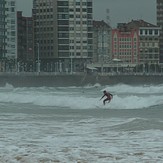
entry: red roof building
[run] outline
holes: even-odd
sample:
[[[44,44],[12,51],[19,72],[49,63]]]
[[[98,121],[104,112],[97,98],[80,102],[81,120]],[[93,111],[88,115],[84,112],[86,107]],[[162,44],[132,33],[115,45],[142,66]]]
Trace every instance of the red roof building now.
[[[116,58],[128,63],[137,63],[139,56],[139,47],[138,30],[131,30],[123,29],[125,30],[117,29],[113,29],[112,32],[112,58],[115,59],[117,59]]]
[[[112,30],[112,58],[115,59],[120,59],[122,62],[132,64],[145,64],[143,63],[155,64],[159,62],[159,32],[160,28],[159,27],[149,23],[142,20],[132,20],[131,22],[127,23],[122,23],[118,24],[117,28]]]

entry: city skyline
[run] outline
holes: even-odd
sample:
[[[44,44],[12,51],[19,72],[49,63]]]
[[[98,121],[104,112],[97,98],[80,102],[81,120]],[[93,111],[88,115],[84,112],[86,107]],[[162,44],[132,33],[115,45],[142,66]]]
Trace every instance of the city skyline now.
[[[90,63],[94,62],[100,64],[95,66],[101,68],[101,73],[103,70],[100,63],[104,61],[108,63],[113,59],[119,59],[125,63],[137,65],[140,64],[157,64],[161,59],[162,40],[160,39],[162,35],[162,12],[161,12],[163,4],[162,0],[158,0],[157,3],[151,7],[146,4],[144,4],[146,0],[141,1],[139,0],[135,3],[135,1],[123,0],[123,6],[119,0],[109,1],[109,8],[108,5],[108,1],[104,0],[102,4],[95,0],[85,0],[44,0],[35,0],[33,11],[33,16],[30,12],[32,11],[32,3],[21,0],[15,0],[0,6],[1,15],[5,18],[0,21],[2,28],[0,44],[1,56],[3,58],[7,58],[8,66],[4,65],[4,69],[9,70],[13,65],[16,69],[17,67],[15,60],[20,63],[20,66],[26,64],[26,70],[31,70],[31,66],[36,71],[40,72],[40,60],[41,62],[41,70],[46,71],[53,71],[55,66],[55,71],[62,71],[60,67],[69,72],[84,70],[84,62]],[[111,24],[111,28],[108,24],[107,17],[110,16]],[[27,14],[22,6],[26,6],[28,10]],[[113,20],[115,21],[118,27],[113,27]],[[157,15],[157,22],[158,26],[154,23]],[[157,13],[152,11],[157,7]],[[113,18],[112,10],[116,13]],[[14,62],[10,64],[10,60],[14,60]],[[18,5],[14,5],[16,1]],[[3,0],[2,4],[6,2]],[[94,18],[93,15],[93,9],[94,11]],[[135,10],[132,10],[134,6]],[[107,8],[109,12],[107,14]]]
[[[117,23],[128,22],[132,20],[133,19],[142,19],[149,22],[153,24],[156,24],[156,1],[154,0],[136,0],[138,1],[132,0],[100,0],[102,1],[97,0],[93,0],[93,16],[94,20],[102,20],[106,21],[107,14],[106,11],[108,8],[109,10],[110,23],[112,27],[116,27]],[[22,10],[24,16],[31,16],[32,12],[31,10],[32,8],[32,1],[34,0],[17,0],[18,4],[18,10]]]

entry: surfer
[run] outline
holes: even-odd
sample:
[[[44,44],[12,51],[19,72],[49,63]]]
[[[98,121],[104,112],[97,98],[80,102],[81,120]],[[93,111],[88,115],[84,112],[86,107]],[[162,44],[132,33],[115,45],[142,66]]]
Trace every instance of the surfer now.
[[[103,100],[103,104],[105,105],[105,102],[108,101],[108,104],[110,102],[113,97],[113,95],[105,90],[103,92],[104,94],[100,100],[106,96],[106,99]]]

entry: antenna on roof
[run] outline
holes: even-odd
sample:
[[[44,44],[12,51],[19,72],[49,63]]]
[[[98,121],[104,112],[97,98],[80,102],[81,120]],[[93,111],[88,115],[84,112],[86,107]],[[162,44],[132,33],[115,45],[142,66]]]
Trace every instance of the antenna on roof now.
[[[108,7],[106,10],[106,22],[110,27],[110,9]]]

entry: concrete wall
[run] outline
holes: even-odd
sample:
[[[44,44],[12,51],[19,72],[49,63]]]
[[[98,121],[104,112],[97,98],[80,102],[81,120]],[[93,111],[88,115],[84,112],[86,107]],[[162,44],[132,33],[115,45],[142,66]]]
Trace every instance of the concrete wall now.
[[[137,85],[148,84],[146,85],[153,84],[162,84],[163,82],[163,76],[155,75],[148,76],[136,75],[129,75],[107,76],[103,76],[83,75],[0,75],[0,87],[2,87],[6,85],[6,84],[10,84],[14,86],[15,87],[32,87],[51,86],[49,87],[58,86],[62,86],[60,87],[69,86],[82,86],[90,84],[93,85],[97,83],[101,84],[102,85],[111,85],[123,83],[124,84]]]

